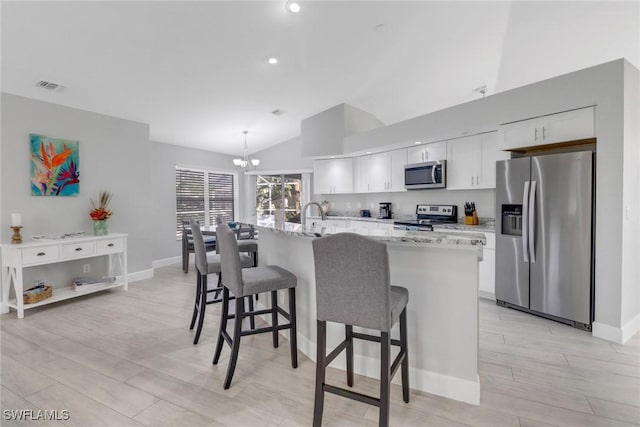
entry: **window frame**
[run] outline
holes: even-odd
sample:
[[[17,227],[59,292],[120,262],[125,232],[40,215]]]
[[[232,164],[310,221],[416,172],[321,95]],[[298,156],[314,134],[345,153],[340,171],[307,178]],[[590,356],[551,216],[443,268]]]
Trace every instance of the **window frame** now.
[[[181,164],[174,164],[174,185],[177,184],[177,174],[179,169],[203,173],[204,187],[203,185],[204,213],[205,223],[212,224],[215,222],[215,218],[210,218],[210,204],[209,181],[209,174],[220,174],[232,176],[233,195],[233,221],[237,221],[239,206],[239,176],[238,172],[234,170],[214,168]],[[176,222],[176,240],[182,239],[182,231],[177,223],[178,221],[178,194],[176,189],[174,194],[175,210],[174,218]]]

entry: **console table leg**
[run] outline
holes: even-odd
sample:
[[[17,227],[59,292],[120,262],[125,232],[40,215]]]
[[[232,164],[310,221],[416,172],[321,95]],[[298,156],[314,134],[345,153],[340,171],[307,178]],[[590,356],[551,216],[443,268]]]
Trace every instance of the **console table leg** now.
[[[24,291],[23,284],[23,274],[21,268],[17,268],[14,270],[15,274],[14,281],[14,286],[16,297],[17,313],[17,317],[20,319],[24,318],[24,310],[23,289]]]
[[[2,304],[0,310],[0,312],[4,314],[9,312],[9,307],[8,305],[10,289],[11,279],[11,267],[4,267],[2,270]]]

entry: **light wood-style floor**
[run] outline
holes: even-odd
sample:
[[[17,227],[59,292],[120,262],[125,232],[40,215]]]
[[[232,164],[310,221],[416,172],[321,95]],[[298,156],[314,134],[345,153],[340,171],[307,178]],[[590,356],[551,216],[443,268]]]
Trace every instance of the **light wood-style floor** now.
[[[315,365],[302,355],[297,370],[290,369],[288,345],[284,338],[279,349],[272,349],[270,335],[243,338],[238,366],[230,391],[221,389],[229,350],[225,349],[220,365],[211,365],[219,310],[216,305],[208,314],[200,344],[194,347],[188,326],[194,295],[195,274],[184,275],[177,265],[156,270],[156,278],[132,284],[128,292],[117,290],[28,311],[24,320],[16,320],[15,311],[1,317],[1,409],[69,409],[69,421],[18,423],[2,420],[0,425],[132,426],[311,426]],[[413,391],[409,405],[402,402],[400,387],[393,386],[391,416],[392,426],[627,426],[640,424],[640,335],[624,346],[614,345],[560,324],[499,307],[488,301],[480,300],[480,344],[481,406],[475,406]],[[324,421],[326,426],[377,426],[377,409],[327,394]],[[357,376],[356,390],[375,394],[378,382]],[[343,373],[333,369],[328,376],[335,384],[345,384]]]

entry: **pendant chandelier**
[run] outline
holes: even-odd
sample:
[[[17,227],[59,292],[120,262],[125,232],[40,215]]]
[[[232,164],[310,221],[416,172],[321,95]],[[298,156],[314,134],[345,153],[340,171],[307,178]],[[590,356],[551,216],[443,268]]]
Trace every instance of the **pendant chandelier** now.
[[[237,158],[233,159],[233,164],[240,169],[244,171],[255,168],[259,165],[260,161],[259,159],[250,159],[248,155],[248,151],[247,138],[248,130],[243,131],[244,136],[244,140],[243,157],[241,158]]]

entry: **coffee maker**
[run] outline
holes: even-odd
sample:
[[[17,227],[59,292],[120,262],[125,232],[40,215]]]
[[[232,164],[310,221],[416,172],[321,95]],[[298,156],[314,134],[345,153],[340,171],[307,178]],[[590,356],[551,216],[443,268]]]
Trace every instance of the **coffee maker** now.
[[[379,219],[392,219],[391,202],[382,202],[380,203],[379,204]]]

